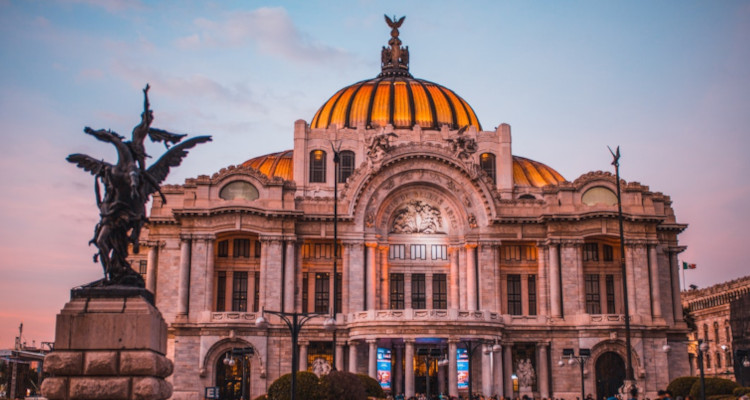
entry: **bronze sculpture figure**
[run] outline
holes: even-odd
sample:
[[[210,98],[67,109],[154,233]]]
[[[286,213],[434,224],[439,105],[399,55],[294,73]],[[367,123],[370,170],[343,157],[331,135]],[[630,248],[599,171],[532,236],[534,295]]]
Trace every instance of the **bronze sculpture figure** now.
[[[140,274],[133,270],[127,260],[128,245],[132,244],[134,254],[139,252],[139,238],[141,229],[147,221],[145,205],[151,195],[158,193],[166,201],[160,190],[160,185],[168,174],[171,167],[179,166],[189,149],[200,143],[211,141],[211,136],[199,136],[181,142],[186,135],[176,134],[150,127],[153,120],[153,112],[149,107],[148,95],[149,85],[144,88],[144,110],[141,116],[142,120],[133,130],[132,139],[128,141],[112,130],[96,130],[86,127],[84,132],[103,142],[111,143],[117,149],[118,161],[114,165],[83,154],[70,154],[67,160],[95,176],[95,188],[96,200],[100,213],[100,219],[95,228],[94,236],[89,243],[95,245],[99,251],[94,255],[94,262],[100,262],[104,271],[104,279],[93,284],[102,286],[117,285],[144,287],[144,282]],[[147,154],[143,143],[147,135],[154,142],[164,142],[168,150],[150,167],[146,167]],[[101,186],[105,188],[101,196]]]

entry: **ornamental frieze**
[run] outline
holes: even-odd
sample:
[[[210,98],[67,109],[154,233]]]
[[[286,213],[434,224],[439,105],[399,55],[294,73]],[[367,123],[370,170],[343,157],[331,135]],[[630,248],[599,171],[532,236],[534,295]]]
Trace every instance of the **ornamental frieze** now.
[[[391,228],[390,233],[405,233],[410,234],[419,233],[428,234],[445,233],[443,230],[443,218],[440,209],[422,200],[411,200],[402,206],[395,214]]]

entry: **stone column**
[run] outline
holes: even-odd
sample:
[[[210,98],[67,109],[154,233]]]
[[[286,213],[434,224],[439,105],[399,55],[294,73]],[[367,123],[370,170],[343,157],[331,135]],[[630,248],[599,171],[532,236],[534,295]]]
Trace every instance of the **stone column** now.
[[[367,281],[366,294],[366,310],[373,310],[377,309],[376,301],[377,283],[377,271],[375,263],[377,243],[366,243],[366,271],[367,269],[366,277]]]
[[[348,266],[347,269],[350,275],[349,280],[348,312],[352,313],[366,310],[364,302],[367,290],[365,284],[366,276],[364,268],[364,251],[362,242],[349,243],[347,253],[348,259],[346,262]]]
[[[381,271],[380,275],[381,279],[381,294],[380,309],[388,309],[389,295],[389,274],[388,255],[388,251],[389,247],[387,246],[380,246],[378,247],[380,259]]]
[[[466,246],[460,248],[458,252],[459,280],[459,295],[460,309],[467,310],[467,298],[468,286],[466,256]]]
[[[492,363],[492,359],[493,353],[487,349],[487,345],[482,345],[482,387],[482,393],[487,397],[492,395],[492,369],[491,371]]]
[[[649,267],[651,283],[652,315],[654,319],[658,319],[662,318],[662,313],[660,289],[659,270],[658,264],[657,249],[656,245],[651,245],[649,248]]]
[[[448,344],[448,360],[449,358],[448,374],[449,396],[454,397],[458,397],[457,367],[457,345],[458,341],[454,339],[449,339]]]
[[[537,364],[538,368],[537,375],[538,389],[542,398],[549,398],[549,377],[548,348],[548,343],[537,343],[537,348],[538,360]]]
[[[404,368],[405,370],[405,391],[404,389],[405,398],[409,398],[415,395],[414,380],[414,339],[405,339],[405,356],[404,354],[405,364]]]
[[[522,315],[529,315],[528,283],[528,279],[529,275],[524,273],[525,274],[520,274],[521,284],[521,292],[522,294],[521,299],[521,303]]]
[[[351,249],[350,245],[342,243],[341,250],[341,261],[342,279],[341,283],[342,291],[341,312],[345,315],[349,313],[350,291],[350,273],[351,275],[350,266],[350,253]]]
[[[477,310],[477,271],[475,249],[476,251],[477,245],[475,244],[466,244],[466,269],[467,291],[467,298],[466,302],[468,310],[472,311]]]
[[[214,310],[215,295],[214,297],[215,289],[215,260],[214,249],[215,237],[211,235],[205,239],[206,253],[205,290],[204,311],[208,313],[210,321],[210,312]]]
[[[147,261],[146,287],[151,293],[156,294],[156,280],[158,261],[158,248],[160,243],[155,241],[149,249]]]
[[[338,342],[335,345],[336,364],[335,367],[337,371],[344,371],[344,343]]]
[[[637,296],[636,291],[635,282],[634,247],[628,244],[626,240],[625,252],[626,270],[626,280],[628,299],[629,313],[631,317],[631,325],[634,317],[638,318],[639,314],[636,301]]]
[[[367,339],[368,347],[368,375],[377,380],[377,339]]]
[[[492,395],[496,394],[499,396],[503,395],[504,380],[503,369],[503,352],[502,345],[500,351],[493,353],[493,378],[494,386],[493,384]]]
[[[299,371],[307,371],[308,367],[308,349],[309,341],[298,341],[299,349]]]
[[[537,315],[548,316],[549,314],[549,306],[548,299],[549,301],[548,271],[549,271],[546,260],[549,253],[547,250],[546,246],[537,245],[538,252],[537,293],[537,308],[538,306]]]
[[[393,358],[394,362],[392,386],[394,395],[404,392],[403,385],[404,370],[403,368],[404,346],[400,344],[394,345],[394,353]]]
[[[358,341],[349,340],[349,363],[348,372],[357,374],[357,365],[358,359],[357,361],[358,349]]]
[[[513,398],[513,384],[511,378],[513,372],[512,361],[512,348],[513,344],[509,342],[505,342],[502,346],[503,346],[504,360],[503,364],[503,368],[505,372],[504,379],[505,396],[508,398]]]
[[[427,309],[433,309],[433,273],[425,273],[425,296],[426,294],[425,307]]]
[[[295,292],[297,287],[296,280],[295,244],[294,240],[286,240],[286,246],[284,272],[284,312],[294,312],[295,306]]]
[[[190,261],[191,257],[191,246],[192,238],[186,234],[181,237],[180,251],[181,250],[178,293],[178,318],[186,318],[188,314],[189,302],[189,292],[190,270],[191,265]]]
[[[280,310],[282,301],[282,292],[281,287],[283,283],[281,273],[283,267],[282,262],[282,251],[283,251],[281,238],[276,236],[261,237],[262,246],[261,251],[260,301],[260,306],[273,310]]]
[[[558,254],[558,244],[551,244],[548,246],[549,252],[549,264],[550,268],[549,279],[549,284],[551,316],[559,319],[562,315],[561,313],[560,292],[560,270]]]
[[[459,290],[459,278],[458,255],[458,247],[449,247],[448,252],[449,252],[450,264],[449,291],[449,302],[448,309],[460,309]]]
[[[672,302],[673,307],[674,319],[677,322],[682,322],[684,319],[681,301],[680,302],[679,273],[678,271],[679,265],[677,257],[679,252],[670,250],[667,253],[669,257],[669,268],[671,276]],[[683,248],[678,251],[681,251],[685,248]]]

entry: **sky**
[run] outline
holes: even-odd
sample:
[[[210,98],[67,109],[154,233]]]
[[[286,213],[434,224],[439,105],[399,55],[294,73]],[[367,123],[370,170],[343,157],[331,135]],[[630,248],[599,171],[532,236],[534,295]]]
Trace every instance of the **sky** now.
[[[114,162],[117,156],[110,147],[82,133],[83,127],[108,128],[128,137],[142,110],[142,89],[148,82],[155,127],[191,135],[212,134],[213,142],[196,147],[166,181],[176,184],[267,153],[292,149],[294,120],[311,120],[318,108],[340,88],[379,74],[380,51],[390,36],[382,14],[407,17],[400,30],[402,42],[410,48],[410,73],[452,89],[471,104],[486,131],[506,122],[512,126],[513,153],[549,164],[570,181],[592,170],[613,171],[608,146],[621,146],[621,177],[670,196],[678,221],[690,225],[678,238],[688,248],[679,257],[698,266],[685,274],[686,283],[702,287],[748,275],[743,253],[750,219],[750,157],[746,156],[750,138],[750,1],[635,0],[631,1],[327,1],[323,2],[59,0],[0,1],[0,333],[0,348],[11,347],[22,321],[26,343],[54,340],[54,317],[69,298],[69,288],[101,278],[101,268],[91,260],[95,249],[87,245],[98,218],[91,176],[64,160],[69,153],[82,153]],[[149,153],[159,155],[164,147],[151,147]]]

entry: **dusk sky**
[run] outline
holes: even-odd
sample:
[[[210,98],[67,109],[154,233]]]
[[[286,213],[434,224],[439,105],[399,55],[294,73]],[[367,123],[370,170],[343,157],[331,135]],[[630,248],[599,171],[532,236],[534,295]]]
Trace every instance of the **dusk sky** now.
[[[213,135],[213,143],[198,146],[168,178],[168,183],[182,183],[185,178],[211,174],[259,155],[293,148],[293,122],[298,119],[310,121],[316,111],[337,89],[380,73],[380,51],[390,36],[382,14],[407,17],[400,31],[404,45],[409,45],[411,74],[450,87],[473,107],[486,131],[504,122],[512,125],[513,153],[548,164],[570,181],[589,171],[613,171],[607,146],[622,146],[621,177],[671,196],[678,222],[690,225],[678,238],[688,248],[679,258],[699,267],[686,273],[687,283],[703,287],[750,274],[744,250],[750,216],[750,1],[481,1],[297,1],[145,2],[118,0],[18,1],[0,0],[0,297],[0,348],[12,347],[19,323],[24,322],[24,340],[53,341],[55,316],[69,298],[69,288],[101,278],[101,268],[91,260],[96,248],[87,246],[98,218],[91,176],[64,160],[69,153],[82,153],[114,162],[117,156],[111,147],[82,133],[84,126],[113,129],[126,137],[140,120],[143,87],[149,82],[155,127],[176,132]],[[160,156],[164,147],[153,146],[150,153]]]

